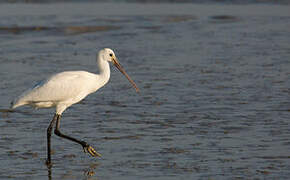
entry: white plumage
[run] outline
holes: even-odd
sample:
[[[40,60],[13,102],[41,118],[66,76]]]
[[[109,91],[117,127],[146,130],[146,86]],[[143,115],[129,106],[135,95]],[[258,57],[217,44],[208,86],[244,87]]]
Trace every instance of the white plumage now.
[[[45,108],[56,107],[56,114],[61,115],[66,108],[80,101],[88,95],[96,91],[103,86],[109,81],[110,75],[110,71],[109,62],[113,62],[116,66],[121,68],[121,72],[124,73],[124,71],[118,62],[116,57],[114,53],[111,49],[105,48],[99,52],[98,58],[97,62],[100,70],[100,74],[95,74],[84,71],[67,71],[63,72],[53,75],[46,80],[39,83],[34,87],[23,93],[23,94],[13,101],[12,108],[13,109],[23,105],[29,105],[38,108]],[[131,79],[129,79],[138,92],[138,89]],[[112,56],[109,55],[112,54]]]
[[[11,107],[14,108],[28,104],[34,107],[39,108],[45,108],[56,107],[56,113],[61,114],[67,107],[80,101],[87,96],[87,95],[96,91],[109,81],[109,77],[103,79],[98,75],[83,71],[66,71],[54,75],[49,78],[42,83],[38,84],[38,85],[22,94],[19,98],[14,101],[14,105]]]
[[[37,84],[32,88],[23,93],[23,94],[14,100],[11,107],[13,109],[25,105],[29,105],[38,108],[49,108],[54,107],[56,108],[56,112],[54,116],[47,129],[47,160],[46,162],[49,167],[51,164],[51,149],[50,145],[51,139],[52,129],[55,123],[55,128],[54,132],[56,135],[82,145],[84,151],[95,157],[96,156],[102,156],[93,149],[89,144],[84,141],[79,140],[73,137],[65,135],[60,132],[60,123],[61,115],[65,109],[74,104],[80,101],[90,94],[96,91],[103,86],[109,81],[110,75],[110,69],[109,62],[112,62],[126,77],[130,81],[138,93],[139,90],[135,83],[130,78],[126,73],[118,61],[113,51],[108,48],[106,48],[99,51],[97,58],[97,62],[99,69],[99,74],[95,74],[84,71],[67,71],[63,72],[53,75],[47,79]]]

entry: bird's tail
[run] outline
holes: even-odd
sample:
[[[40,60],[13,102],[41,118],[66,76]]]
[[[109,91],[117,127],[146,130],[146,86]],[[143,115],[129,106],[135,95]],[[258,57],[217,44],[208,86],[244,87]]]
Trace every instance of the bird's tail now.
[[[15,103],[14,99],[12,102],[11,100],[10,107],[9,109],[0,109],[0,113],[3,113],[14,112],[14,110],[12,110],[18,106],[15,106],[15,105],[14,101]]]
[[[12,110],[18,107],[27,104],[25,103],[24,102],[19,100],[20,99],[13,99],[15,100],[11,101],[10,106],[10,110]]]
[[[20,106],[26,105],[27,104],[26,102],[21,100],[22,99],[17,98],[15,99],[12,101],[11,100],[10,107],[9,109],[0,109],[0,113],[9,113],[14,112],[18,112],[20,111],[15,111],[14,109]]]
[[[17,108],[18,107],[17,104],[15,104],[13,100],[12,102],[11,100],[10,107],[11,110]]]

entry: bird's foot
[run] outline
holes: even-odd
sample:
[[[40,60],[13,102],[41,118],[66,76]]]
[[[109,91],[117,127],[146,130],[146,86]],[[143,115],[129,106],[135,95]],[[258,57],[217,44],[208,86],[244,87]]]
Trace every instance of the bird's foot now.
[[[101,157],[101,154],[96,151],[93,147],[87,144],[84,146],[83,147],[85,153],[89,153],[91,156],[96,157]]]

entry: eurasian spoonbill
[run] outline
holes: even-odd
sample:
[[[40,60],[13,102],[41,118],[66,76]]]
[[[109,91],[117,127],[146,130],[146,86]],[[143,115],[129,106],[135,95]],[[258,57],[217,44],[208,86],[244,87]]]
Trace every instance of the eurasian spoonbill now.
[[[83,99],[88,95],[95,92],[109,81],[110,75],[110,67],[109,62],[111,62],[118,68],[120,72],[126,76],[138,93],[139,90],[137,86],[131,78],[127,74],[122,67],[118,61],[112,49],[105,48],[100,50],[97,57],[97,63],[99,70],[99,74],[96,74],[84,71],[67,71],[59,73],[53,75],[47,79],[37,84],[31,89],[28,90],[21,95],[12,102],[12,109],[25,105],[29,105],[38,108],[49,108],[54,107],[56,108],[56,112],[47,129],[47,165],[51,165],[51,136],[53,127],[56,122],[54,133],[58,136],[80,144],[83,148],[85,152],[88,152],[92,157],[102,156],[94,150],[94,148],[84,141],[79,140],[75,138],[64,134],[60,132],[60,121],[62,113],[70,106],[77,103]]]

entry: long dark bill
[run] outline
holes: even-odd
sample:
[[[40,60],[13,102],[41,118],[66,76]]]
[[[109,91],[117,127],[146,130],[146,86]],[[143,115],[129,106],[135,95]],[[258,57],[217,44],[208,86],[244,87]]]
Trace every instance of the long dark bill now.
[[[120,64],[117,59],[113,59],[113,63],[125,77],[126,77],[136,90],[136,92],[139,92],[139,89],[135,83],[129,76],[125,71]]]

